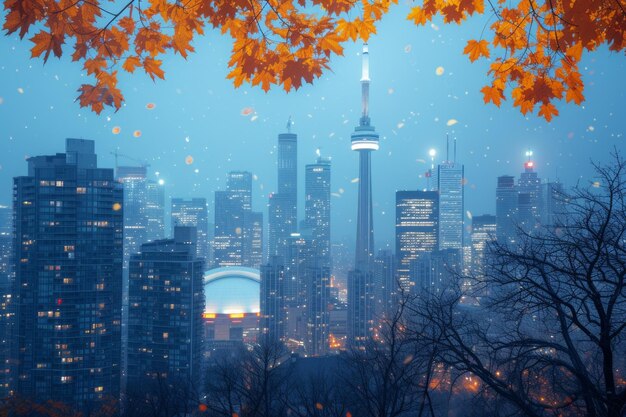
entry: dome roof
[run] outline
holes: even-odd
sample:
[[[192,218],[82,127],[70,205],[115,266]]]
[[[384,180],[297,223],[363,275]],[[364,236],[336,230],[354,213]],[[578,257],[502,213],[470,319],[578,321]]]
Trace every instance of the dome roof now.
[[[205,308],[205,312],[210,313],[222,314],[245,313],[256,313],[260,312],[260,273],[257,269],[242,267],[222,267],[209,270],[204,275]]]

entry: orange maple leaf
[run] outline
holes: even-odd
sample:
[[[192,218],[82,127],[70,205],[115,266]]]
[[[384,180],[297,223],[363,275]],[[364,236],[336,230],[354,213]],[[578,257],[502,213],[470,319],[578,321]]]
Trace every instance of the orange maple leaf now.
[[[473,62],[481,56],[488,58],[490,55],[488,44],[486,40],[475,41],[477,40],[469,40],[465,48],[464,49],[463,53],[469,56],[470,61]]]

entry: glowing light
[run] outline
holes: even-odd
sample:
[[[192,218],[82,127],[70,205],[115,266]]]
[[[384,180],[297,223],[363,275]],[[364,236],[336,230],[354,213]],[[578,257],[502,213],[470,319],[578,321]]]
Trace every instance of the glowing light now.
[[[190,155],[189,155],[185,158],[185,162],[188,166],[189,165],[193,164],[194,160],[192,156]]]
[[[431,157],[435,157],[436,155],[436,150],[434,149],[430,149],[429,152],[429,156]]]
[[[116,126],[112,128],[112,133],[116,135],[120,133],[121,132],[121,128],[118,126]]]
[[[250,119],[251,122],[254,122],[256,119],[257,121],[258,115],[253,115]]]
[[[158,182],[159,185],[164,185],[165,183],[166,182],[162,179],[159,179]]]
[[[142,134],[140,130],[136,130],[133,132],[133,136],[136,138],[142,137],[141,136]]]
[[[242,229],[241,227],[237,227],[235,230],[235,232],[237,235],[241,235],[242,233]]]
[[[527,150],[529,151],[526,151],[525,155],[528,157],[531,157],[533,154],[532,150]]]
[[[598,188],[600,187],[600,182],[598,181],[596,181],[592,183],[593,187]]]
[[[435,72],[437,76],[441,76],[443,75],[445,71],[444,67],[440,66],[438,66],[435,71]]]
[[[122,206],[121,204],[116,202],[116,203],[113,204],[112,208],[114,211],[118,211],[121,210]]]
[[[230,315],[229,313],[229,318],[233,319],[240,318],[244,318],[245,314],[243,313],[231,313]]]
[[[19,94],[23,94],[24,93],[24,89],[20,87],[18,89],[17,87],[17,91]]]
[[[372,141],[353,141],[351,145],[351,149],[354,150],[377,150],[379,149],[379,145],[377,141],[376,142]]]
[[[526,168],[533,168],[534,166],[534,162],[532,161],[528,161],[525,165]]]
[[[216,313],[203,313],[203,318],[208,319],[215,319],[216,317]]]

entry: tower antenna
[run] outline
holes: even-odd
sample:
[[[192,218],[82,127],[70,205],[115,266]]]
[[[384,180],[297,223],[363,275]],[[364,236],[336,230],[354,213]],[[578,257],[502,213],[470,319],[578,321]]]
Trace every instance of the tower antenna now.
[[[455,137],[454,141],[454,145],[453,162],[456,163],[457,146],[457,141]]]
[[[449,136],[450,135],[446,134],[446,162],[449,162]]]
[[[286,127],[287,127],[287,133],[291,133],[291,127],[293,124],[291,116],[289,116]]]

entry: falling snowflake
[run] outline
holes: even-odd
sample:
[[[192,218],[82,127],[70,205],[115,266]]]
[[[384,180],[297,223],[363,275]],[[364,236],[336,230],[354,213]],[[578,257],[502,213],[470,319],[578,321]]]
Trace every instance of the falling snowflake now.
[[[443,75],[445,71],[444,67],[440,66],[438,66],[435,71],[435,72],[437,76],[441,76]]]
[[[449,119],[446,124],[448,126],[452,126],[458,123],[459,122],[455,119]]]

